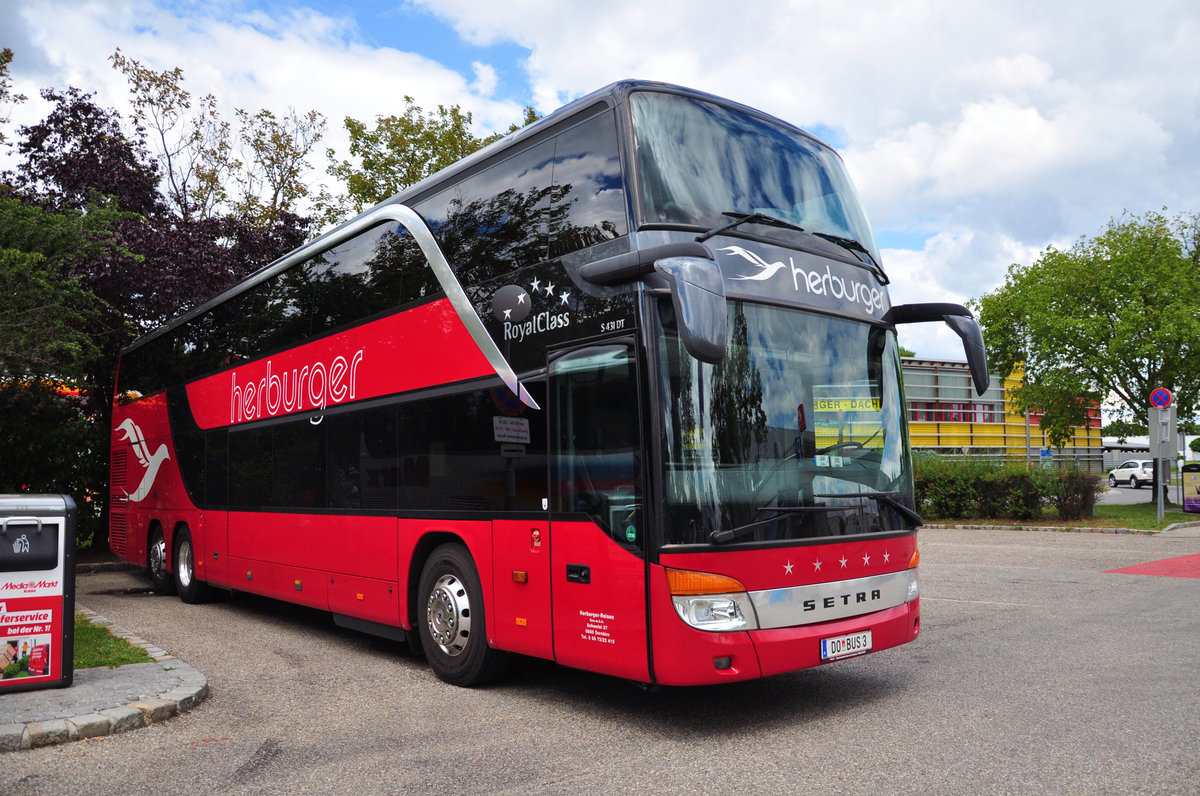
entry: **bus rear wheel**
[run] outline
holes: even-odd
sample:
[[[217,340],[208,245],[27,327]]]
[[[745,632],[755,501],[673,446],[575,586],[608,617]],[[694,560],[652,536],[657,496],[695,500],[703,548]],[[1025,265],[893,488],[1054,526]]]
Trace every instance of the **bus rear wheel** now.
[[[171,574],[167,569],[167,550],[165,540],[161,529],[155,526],[150,533],[148,548],[148,569],[153,591],[157,594],[168,595],[175,593],[175,585]]]
[[[487,642],[485,612],[479,576],[468,550],[462,544],[450,543],[437,547],[424,564],[419,583],[417,625],[425,655],[436,675],[447,683],[469,687],[483,684],[498,677],[508,663],[508,654],[491,648]]]
[[[174,577],[176,589],[182,601],[191,604],[201,603],[207,600],[209,594],[208,585],[197,579],[195,569],[195,549],[188,528],[182,527],[175,533]]]

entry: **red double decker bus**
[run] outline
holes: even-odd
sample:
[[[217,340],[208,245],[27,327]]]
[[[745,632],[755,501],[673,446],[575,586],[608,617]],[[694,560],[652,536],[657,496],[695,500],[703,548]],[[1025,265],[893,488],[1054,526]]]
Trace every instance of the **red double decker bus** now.
[[[917,526],[895,326],[944,319],[962,336],[980,393],[988,383],[979,328],[961,305],[891,305],[872,233],[839,157],[818,139],[761,112],[699,92],[655,83],[621,82],[585,97],[461,161],[292,253],[128,347],[120,359],[113,428],[111,548],[148,569],[156,588],[198,602],[212,587],[248,591],[329,611],[340,625],[411,642],[447,682],[469,686],[495,677],[514,653],[656,685],[705,684],[761,677],[889,648],[915,639],[919,630]]]

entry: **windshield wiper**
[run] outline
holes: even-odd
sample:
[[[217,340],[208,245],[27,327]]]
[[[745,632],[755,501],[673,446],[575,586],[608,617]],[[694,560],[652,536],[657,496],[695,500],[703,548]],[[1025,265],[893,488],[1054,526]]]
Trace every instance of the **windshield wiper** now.
[[[867,262],[883,284],[888,284],[889,280],[879,264],[871,253],[857,239],[821,232],[812,232],[810,234],[833,243],[852,252],[858,252],[866,256]]]
[[[889,506],[902,516],[907,519],[916,527],[923,526],[925,523],[923,518],[915,511],[897,500],[889,494],[885,493],[870,495],[876,502]]]
[[[845,506],[823,506],[818,506],[770,507],[770,510],[777,512],[775,516],[729,529],[712,531],[708,537],[711,544],[724,544],[746,535],[757,528],[767,525],[779,519],[781,514],[800,513],[824,513],[847,510]]]
[[[749,214],[731,211],[726,211],[721,214],[733,218],[732,222],[711,229],[695,238],[697,242],[702,242],[720,233],[746,223],[755,223],[786,228],[801,232],[805,232],[804,228],[787,221],[772,216],[757,212]]]
[[[749,213],[726,211],[721,214],[731,217],[734,221],[713,228],[696,237],[696,242],[703,242],[723,232],[746,223],[755,223],[789,229],[817,237],[835,244],[849,251],[863,254],[866,258],[864,263],[879,279],[882,284],[889,284],[889,279],[870,251],[855,239],[823,232],[812,232],[800,226],[779,218],[759,212]],[[855,257],[858,261],[863,261],[863,257]]]
[[[924,519],[915,511],[897,500],[896,496],[903,493],[897,492],[856,492],[857,493],[823,494],[814,494],[813,498],[868,498],[893,509],[916,526],[921,526],[925,524]]]

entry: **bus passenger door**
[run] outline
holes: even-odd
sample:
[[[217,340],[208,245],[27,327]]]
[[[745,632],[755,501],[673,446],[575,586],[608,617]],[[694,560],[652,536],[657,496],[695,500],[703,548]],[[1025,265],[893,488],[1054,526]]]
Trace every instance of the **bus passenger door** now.
[[[645,593],[644,530],[642,520],[640,417],[634,341],[623,339],[552,353],[549,360],[551,479],[551,573],[555,659],[564,665],[645,681],[649,679]]]

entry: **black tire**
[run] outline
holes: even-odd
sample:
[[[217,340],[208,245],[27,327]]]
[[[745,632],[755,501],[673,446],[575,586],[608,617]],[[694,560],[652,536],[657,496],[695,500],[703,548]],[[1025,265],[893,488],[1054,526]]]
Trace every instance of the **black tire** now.
[[[147,557],[147,565],[153,591],[157,594],[164,595],[175,595],[176,589],[172,573],[168,571],[166,545],[161,529],[157,525],[151,530],[148,542]]]
[[[1108,486],[1111,488],[1117,488],[1117,482],[1116,477],[1110,474],[1108,478]]]
[[[197,579],[195,569],[195,549],[188,529],[185,525],[176,531],[174,543],[174,580],[176,589],[182,601],[189,604],[205,602],[211,596],[207,584]]]
[[[1134,489],[1140,489],[1140,483],[1136,475],[1131,475],[1129,482],[1130,487]]]
[[[446,683],[468,687],[484,684],[498,677],[507,666],[509,655],[488,646],[484,603],[477,570],[467,549],[462,544],[448,543],[435,549],[424,564],[419,582],[417,612],[417,628],[425,655],[436,675]]]

